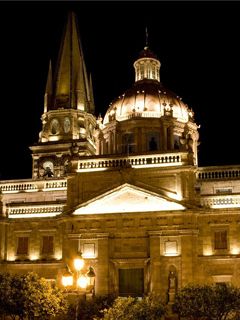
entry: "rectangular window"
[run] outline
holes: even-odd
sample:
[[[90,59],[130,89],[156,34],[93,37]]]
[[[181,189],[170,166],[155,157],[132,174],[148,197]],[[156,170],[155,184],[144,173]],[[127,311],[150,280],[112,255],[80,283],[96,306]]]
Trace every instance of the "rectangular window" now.
[[[27,237],[18,237],[17,250],[17,255],[27,255],[28,253],[28,248],[29,238]]]
[[[139,297],[143,296],[144,292],[144,272],[143,268],[138,268],[140,269],[119,269],[119,296],[126,296],[124,297],[133,296]]]
[[[177,241],[165,241],[164,245],[165,255],[167,255],[172,256],[177,255],[178,251],[177,253]]]
[[[83,243],[83,257],[86,258],[95,258],[95,244],[93,243]]]
[[[53,243],[54,237],[52,236],[43,236],[42,239],[42,254],[53,254],[53,248],[54,250]]]
[[[215,250],[222,249],[227,249],[227,231],[225,230],[221,230],[223,231],[215,231],[214,236],[214,242]]]

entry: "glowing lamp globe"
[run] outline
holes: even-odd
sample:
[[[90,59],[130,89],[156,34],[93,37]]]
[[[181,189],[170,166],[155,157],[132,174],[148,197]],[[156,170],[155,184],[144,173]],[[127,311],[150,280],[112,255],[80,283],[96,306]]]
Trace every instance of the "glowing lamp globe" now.
[[[85,275],[81,275],[77,280],[77,286],[83,289],[85,289],[87,287],[88,283],[88,279]]]
[[[62,283],[64,287],[71,286],[73,285],[73,276],[71,272],[67,271],[62,275]]]
[[[74,267],[76,271],[78,271],[82,270],[82,269],[84,266],[84,261],[81,254],[79,256],[74,259]]]

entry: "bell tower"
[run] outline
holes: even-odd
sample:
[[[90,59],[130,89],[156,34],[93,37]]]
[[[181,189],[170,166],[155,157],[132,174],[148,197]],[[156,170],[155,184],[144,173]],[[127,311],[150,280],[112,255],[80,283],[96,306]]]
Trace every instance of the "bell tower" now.
[[[51,60],[50,62],[44,99],[44,112],[41,117],[42,123],[42,130],[39,135],[39,140],[37,144],[31,147],[33,162],[33,168],[32,172],[33,178],[58,177],[63,176],[69,172],[71,165],[71,160],[83,156],[96,155],[96,149],[94,137],[94,132],[96,125],[96,119],[94,115],[94,103],[91,77],[88,76],[78,30],[77,20],[74,12],[69,12],[67,21],[63,35],[55,72],[53,77]]]

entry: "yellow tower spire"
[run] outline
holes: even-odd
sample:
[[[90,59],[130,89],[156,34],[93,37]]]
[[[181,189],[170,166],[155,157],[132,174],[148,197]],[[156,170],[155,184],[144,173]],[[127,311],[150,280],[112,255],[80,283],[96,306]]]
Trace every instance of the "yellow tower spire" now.
[[[72,11],[68,15],[68,19],[66,24],[59,53],[57,66],[55,74],[54,83],[53,109],[76,109],[88,112],[89,110],[89,86],[83,52],[79,36],[76,16]]]

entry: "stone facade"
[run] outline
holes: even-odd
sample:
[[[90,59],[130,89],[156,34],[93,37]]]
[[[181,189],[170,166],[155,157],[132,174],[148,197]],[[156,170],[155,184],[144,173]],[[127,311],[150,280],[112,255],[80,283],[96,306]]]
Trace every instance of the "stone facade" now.
[[[198,126],[194,121],[193,112],[181,99],[161,84],[159,71],[160,63],[153,53],[146,46],[135,64],[136,82],[132,88],[112,103],[103,119],[94,117],[94,104],[90,79],[87,75],[78,35],[74,13],[70,14],[60,52],[61,63],[56,68],[58,83],[53,86],[50,66],[46,90],[42,129],[38,143],[31,147],[33,159],[33,179],[0,181],[0,271],[19,272],[33,271],[61,285],[61,278],[67,266],[73,268],[72,261],[77,252],[81,251],[87,266],[92,266],[96,272],[95,289],[98,295],[113,293],[123,295],[133,294],[138,295],[152,291],[160,293],[172,304],[177,289],[189,283],[229,282],[240,286],[240,215],[240,166],[197,167]],[[66,73],[71,74],[76,76],[67,78]]]

